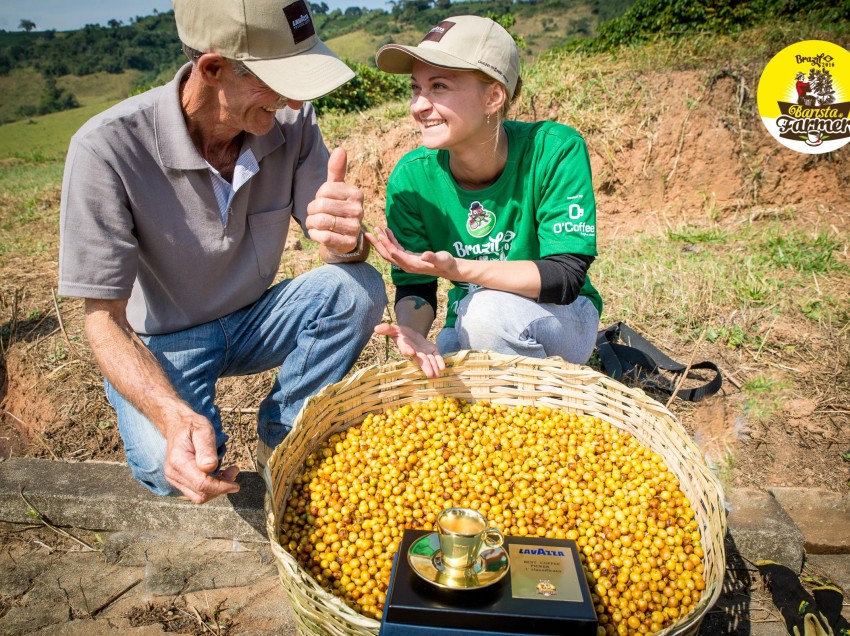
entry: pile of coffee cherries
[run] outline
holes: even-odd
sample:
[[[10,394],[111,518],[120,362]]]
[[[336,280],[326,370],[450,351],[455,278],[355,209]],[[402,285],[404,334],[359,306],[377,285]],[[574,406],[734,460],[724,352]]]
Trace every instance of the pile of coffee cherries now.
[[[698,602],[705,587],[700,533],[691,504],[660,456],[601,419],[541,406],[510,406],[486,402],[469,403],[451,398],[436,398],[369,415],[361,424],[333,435],[307,458],[303,473],[294,480],[282,521],[280,543],[320,584],[362,615],[381,619],[393,560],[405,529],[432,529],[440,509],[455,506],[477,509],[506,535],[569,539],[576,541],[599,621],[599,635],[652,634],[685,616]]]

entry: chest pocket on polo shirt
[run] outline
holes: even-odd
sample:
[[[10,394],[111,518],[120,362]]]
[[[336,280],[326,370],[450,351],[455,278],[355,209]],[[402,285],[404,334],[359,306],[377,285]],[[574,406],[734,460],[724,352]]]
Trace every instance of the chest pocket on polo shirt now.
[[[292,205],[281,209],[248,215],[247,218],[258,266],[259,276],[263,278],[274,276],[279,267],[282,253],[285,243],[292,209]]]

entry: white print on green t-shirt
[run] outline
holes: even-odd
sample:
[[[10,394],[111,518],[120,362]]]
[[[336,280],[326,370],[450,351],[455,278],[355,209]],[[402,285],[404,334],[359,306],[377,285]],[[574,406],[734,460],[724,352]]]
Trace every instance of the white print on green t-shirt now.
[[[470,206],[467,221],[466,228],[470,235],[476,238],[481,238],[488,235],[495,226],[496,217],[494,213],[484,208],[479,201],[473,201]]]
[[[589,225],[583,222],[579,223],[567,222],[555,222],[552,227],[553,234],[570,233],[578,233],[586,237],[591,237],[595,236],[595,225]]]
[[[489,237],[486,243],[474,244],[465,244],[460,241],[453,242],[453,248],[456,256],[460,258],[477,258],[480,260],[507,260],[506,256],[512,247],[512,243],[517,233],[510,231],[500,232],[493,236]]]
[[[567,211],[568,221],[559,221],[552,224],[552,232],[557,235],[563,233],[578,233],[589,238],[595,236],[595,226],[587,224],[583,221],[578,223],[574,222],[584,217],[585,211],[578,203],[569,204]]]

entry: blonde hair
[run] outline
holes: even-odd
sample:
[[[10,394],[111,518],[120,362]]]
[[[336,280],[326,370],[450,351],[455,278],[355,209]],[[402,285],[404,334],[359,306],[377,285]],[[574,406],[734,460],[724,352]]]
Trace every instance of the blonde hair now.
[[[493,113],[496,117],[496,125],[494,129],[496,131],[493,137],[494,147],[494,152],[498,149],[499,133],[503,122],[508,116],[510,110],[520,94],[522,86],[522,78],[518,77],[513,96],[508,97],[508,90],[506,85],[480,70],[476,70],[472,71],[478,80],[487,85],[497,84],[501,86],[505,93],[505,100],[501,108]]]
[[[498,123],[507,118],[511,108],[517,100],[521,92],[522,86],[522,78],[518,77],[513,96],[508,96],[508,89],[506,85],[480,70],[472,71],[480,82],[487,84],[500,84],[504,90],[506,98],[500,110],[494,113],[498,119]]]

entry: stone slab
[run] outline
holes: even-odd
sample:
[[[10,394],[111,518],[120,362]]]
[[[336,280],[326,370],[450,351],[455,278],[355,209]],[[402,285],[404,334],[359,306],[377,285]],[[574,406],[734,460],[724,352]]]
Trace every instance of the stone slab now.
[[[801,530],[804,536],[806,552],[810,554],[850,554],[850,496],[822,489],[774,488],[770,491],[782,507]]]
[[[850,554],[811,554],[806,556],[806,565],[804,573],[827,579],[834,584],[838,585],[845,593],[845,614],[850,621]]]
[[[784,564],[798,572],[802,569],[804,554],[804,539],[803,534],[794,521],[784,510],[775,497],[765,491],[746,489],[738,489],[729,493],[728,498],[730,509],[727,520],[727,526],[731,541],[727,540],[727,550],[736,551],[750,561],[770,560]]]
[[[123,626],[119,631],[105,621],[101,621],[82,619],[67,623],[62,623],[50,626],[33,633],[34,636],[114,636],[117,632],[124,636],[160,636],[166,633],[161,625],[148,625],[135,627]]]
[[[19,530],[10,524],[5,529],[3,549],[0,555],[0,635],[21,636],[32,634],[65,636],[132,635],[145,636],[162,633],[216,633],[216,622],[225,634],[295,636],[294,614],[280,581],[269,543],[204,538],[186,532],[140,533],[125,532],[104,533],[92,552],[62,538],[51,539],[51,532],[30,526]],[[83,531],[70,527],[70,533],[80,536]],[[201,618],[209,622],[209,629],[201,625]]]
[[[0,520],[15,523],[30,523],[34,520],[27,513],[27,506],[19,494],[22,490],[35,508],[55,525],[95,530],[160,531],[177,531],[189,529],[204,537],[267,539],[263,506],[266,484],[257,473],[250,471],[241,472],[237,480],[242,489],[233,495],[221,496],[201,506],[175,497],[155,496],[134,480],[126,464],[98,462],[71,463],[27,458],[16,458],[0,463]]]

